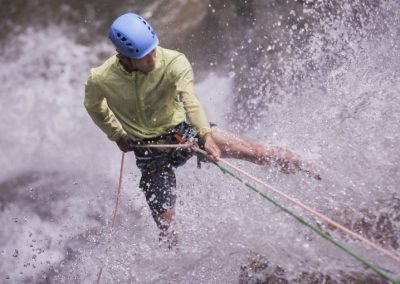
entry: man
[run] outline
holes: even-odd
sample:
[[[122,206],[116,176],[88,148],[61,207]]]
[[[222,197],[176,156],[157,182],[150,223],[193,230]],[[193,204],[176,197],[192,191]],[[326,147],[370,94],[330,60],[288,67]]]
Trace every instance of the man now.
[[[310,170],[290,151],[277,147],[266,149],[232,133],[217,127],[211,127],[206,115],[195,94],[194,85],[194,77],[191,65],[185,56],[181,53],[160,47],[157,35],[148,22],[139,15],[132,13],[127,13],[117,18],[112,24],[109,30],[109,37],[117,49],[117,54],[111,57],[99,67],[92,69],[85,86],[85,106],[92,119],[102,131],[106,133],[109,139],[116,142],[121,151],[135,151],[137,165],[141,172],[140,188],[143,190],[154,219],[161,232],[160,236],[165,238],[173,246],[176,241],[176,236],[170,226],[173,222],[175,199],[174,189],[176,185],[174,169],[183,164],[193,155],[193,150],[186,148],[139,148],[139,144],[176,144],[183,139],[190,140],[196,139],[201,147],[207,152],[209,160],[216,161],[221,157],[242,159],[262,165],[276,164],[285,174],[301,171],[311,174]]]

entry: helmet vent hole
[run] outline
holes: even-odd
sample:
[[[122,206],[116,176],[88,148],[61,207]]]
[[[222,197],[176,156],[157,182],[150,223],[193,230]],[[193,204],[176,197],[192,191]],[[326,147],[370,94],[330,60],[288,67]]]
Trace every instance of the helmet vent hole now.
[[[121,37],[121,41],[123,41],[123,42],[127,40],[125,37]]]
[[[138,49],[136,49],[136,53],[139,53],[140,50]]]
[[[147,25],[146,21],[143,21],[144,24]]]

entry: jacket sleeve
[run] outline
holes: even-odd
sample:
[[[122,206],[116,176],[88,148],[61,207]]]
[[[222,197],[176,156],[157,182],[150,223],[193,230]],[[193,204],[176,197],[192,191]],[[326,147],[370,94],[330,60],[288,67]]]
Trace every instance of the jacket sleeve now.
[[[207,133],[211,132],[210,124],[206,114],[196,95],[194,87],[194,76],[192,68],[188,60],[184,55],[180,55],[179,57],[175,59],[171,66],[172,73],[174,77],[176,87],[187,116],[189,120],[201,137],[202,137]]]
[[[85,83],[85,94],[84,105],[90,116],[94,122],[107,136],[111,141],[116,141],[125,133],[120,124],[116,118],[114,114],[108,106],[107,101],[94,78],[93,79],[92,74]]]

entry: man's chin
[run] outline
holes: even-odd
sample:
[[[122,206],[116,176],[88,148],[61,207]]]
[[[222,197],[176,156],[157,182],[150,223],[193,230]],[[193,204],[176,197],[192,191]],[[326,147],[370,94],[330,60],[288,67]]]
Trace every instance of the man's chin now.
[[[148,66],[150,67],[142,68],[141,70],[142,72],[147,73],[151,73],[155,68],[155,66]]]

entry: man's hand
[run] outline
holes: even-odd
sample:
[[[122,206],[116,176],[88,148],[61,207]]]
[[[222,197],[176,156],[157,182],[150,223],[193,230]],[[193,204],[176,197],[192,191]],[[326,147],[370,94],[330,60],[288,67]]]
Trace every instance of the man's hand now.
[[[321,178],[312,162],[303,160],[299,157],[293,152],[289,150],[277,147],[271,147],[266,153],[268,157],[271,162],[276,164],[280,169],[280,171],[286,174],[290,174],[298,172],[303,172],[317,180],[321,180]]]
[[[125,134],[120,138],[119,138],[116,142],[120,150],[124,152],[127,152],[132,150],[130,146],[130,144],[131,140],[127,134]]]
[[[210,132],[204,135],[205,150],[208,154],[207,158],[211,161],[216,161],[220,158],[221,152],[219,148],[215,142]]]

